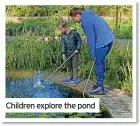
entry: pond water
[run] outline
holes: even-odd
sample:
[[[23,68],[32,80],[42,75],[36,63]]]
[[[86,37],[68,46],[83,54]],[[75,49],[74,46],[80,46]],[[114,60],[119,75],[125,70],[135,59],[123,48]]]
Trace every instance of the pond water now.
[[[7,76],[6,81],[6,98],[83,98],[82,93],[79,92],[71,89],[67,87],[47,81],[43,84],[44,88],[34,88],[34,85],[37,83],[38,79],[42,80],[42,75],[41,77],[40,72],[37,72],[33,78],[25,78],[17,80],[9,80]],[[110,116],[105,112],[103,111],[99,113],[6,113],[6,118],[107,118]],[[88,97],[87,95],[86,97]]]
[[[9,98],[65,98],[78,97],[82,97],[82,94],[80,92],[74,91],[69,88],[67,88],[61,85],[53,83],[47,80],[43,85],[44,88],[37,87],[33,87],[38,83],[39,80],[41,84],[43,82],[42,75],[41,76],[39,71],[38,71],[33,78],[25,78],[17,80],[13,80],[9,81],[7,77],[6,86],[6,97]]]

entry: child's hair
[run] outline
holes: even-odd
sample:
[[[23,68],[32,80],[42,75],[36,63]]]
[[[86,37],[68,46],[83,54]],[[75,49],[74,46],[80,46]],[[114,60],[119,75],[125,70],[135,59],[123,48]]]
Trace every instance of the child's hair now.
[[[66,28],[68,25],[67,21],[64,20],[60,20],[57,25],[57,26],[58,29],[62,28]]]
[[[81,8],[72,8],[70,11],[69,16],[75,17],[77,14],[81,15],[83,11]]]

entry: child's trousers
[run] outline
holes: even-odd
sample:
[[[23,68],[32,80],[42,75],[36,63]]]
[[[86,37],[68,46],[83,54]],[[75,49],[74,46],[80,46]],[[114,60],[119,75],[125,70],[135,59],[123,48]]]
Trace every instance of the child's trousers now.
[[[103,87],[104,76],[105,68],[105,59],[112,46],[113,42],[112,42],[106,46],[101,48],[97,48],[96,51],[95,57],[97,57],[95,59],[94,66],[96,74],[96,83],[98,87]]]
[[[75,55],[71,57],[67,62],[68,72],[69,72],[70,78],[77,78],[78,74],[78,54],[73,54]],[[71,55],[72,54],[66,54],[66,58],[69,58]]]

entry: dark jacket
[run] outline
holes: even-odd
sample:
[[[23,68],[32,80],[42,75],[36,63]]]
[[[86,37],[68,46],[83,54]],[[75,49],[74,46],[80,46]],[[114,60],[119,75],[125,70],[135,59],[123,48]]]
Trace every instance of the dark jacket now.
[[[95,53],[96,48],[100,48],[105,46],[112,42],[115,38],[111,30],[105,20],[99,16],[94,13],[91,9],[88,9],[84,11],[81,16],[81,25],[85,34],[87,37],[87,41],[90,51],[92,57],[95,58],[95,55],[96,51]]]
[[[71,54],[76,50],[80,50],[81,45],[82,41],[80,35],[75,31],[77,30],[69,30],[71,31],[67,34],[65,33],[61,33],[61,37],[62,51],[63,54]]]

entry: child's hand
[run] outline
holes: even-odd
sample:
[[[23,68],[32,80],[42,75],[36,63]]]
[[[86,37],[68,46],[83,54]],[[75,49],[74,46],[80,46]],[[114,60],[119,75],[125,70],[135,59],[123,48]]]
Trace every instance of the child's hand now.
[[[65,62],[66,58],[65,54],[63,54],[63,55],[63,59]]]
[[[75,50],[74,52],[75,54],[79,53],[79,50]]]
[[[94,57],[93,59],[94,63],[96,61],[96,57]]]

